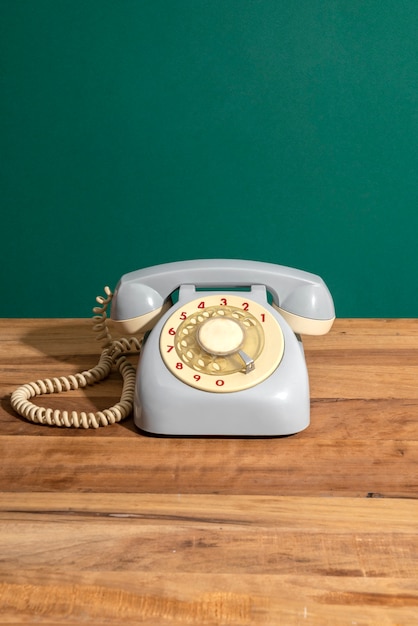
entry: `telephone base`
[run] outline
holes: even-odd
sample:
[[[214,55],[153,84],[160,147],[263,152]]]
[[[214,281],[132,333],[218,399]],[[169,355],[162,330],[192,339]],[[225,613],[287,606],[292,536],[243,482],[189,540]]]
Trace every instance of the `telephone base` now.
[[[310,421],[310,401],[308,376],[302,342],[279,312],[268,305],[265,286],[252,285],[251,293],[236,293],[240,303],[245,298],[245,309],[257,312],[259,304],[263,307],[259,316],[270,330],[266,335],[262,356],[281,352],[277,364],[265,369],[268,375],[260,377],[260,369],[263,373],[263,358],[256,359],[255,370],[237,375],[243,377],[243,383],[227,392],[217,392],[217,383],[222,383],[221,390],[227,387],[226,375],[213,375],[208,377],[214,381],[204,389],[180,380],[175,369],[169,369],[157,355],[166,349],[173,354],[171,338],[176,331],[172,326],[176,318],[189,320],[187,306],[195,294],[194,286],[181,286],[177,306],[163,316],[145,341],[138,366],[134,402],[134,418],[136,426],[141,430],[159,435],[186,436],[231,436],[254,437],[291,435],[307,428]],[[215,299],[228,297],[228,305],[233,299],[233,295],[215,292]],[[210,293],[200,292],[206,304],[210,299]],[[200,383],[202,376],[194,370],[190,370]],[[179,363],[181,373],[187,368]],[[168,335],[164,330],[167,324],[169,328]],[[280,344],[285,347],[280,352]],[[206,390],[212,388],[216,391]]]
[[[134,405],[134,420],[137,427],[141,430],[152,434],[174,436],[231,436],[254,437],[291,435],[303,430],[310,425],[310,403],[308,375],[301,341],[284,321],[280,320],[286,343],[286,349],[281,363],[269,377],[258,385],[236,392],[222,394],[199,390],[178,381],[168,369],[161,366],[152,356],[158,348],[158,333],[151,333],[145,345],[138,369]]]

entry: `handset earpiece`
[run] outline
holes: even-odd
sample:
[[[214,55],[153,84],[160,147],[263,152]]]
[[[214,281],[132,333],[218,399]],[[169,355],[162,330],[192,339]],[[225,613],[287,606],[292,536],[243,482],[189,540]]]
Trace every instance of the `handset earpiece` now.
[[[152,287],[136,281],[125,281],[121,279],[117,286],[113,297],[111,313],[111,319],[115,322],[121,325],[124,331],[130,334],[135,334],[139,332],[145,332],[151,329],[158,320],[171,305],[171,300],[168,298],[165,299]]]
[[[295,288],[288,293],[279,304],[273,301],[272,306],[278,311],[291,327],[296,334],[320,335],[326,334],[331,328],[335,319],[335,315],[332,298],[323,282],[318,282],[309,284],[296,284]]]

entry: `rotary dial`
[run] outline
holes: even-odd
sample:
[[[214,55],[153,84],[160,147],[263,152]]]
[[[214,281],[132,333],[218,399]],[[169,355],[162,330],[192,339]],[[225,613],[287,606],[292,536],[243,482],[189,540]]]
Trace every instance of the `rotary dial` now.
[[[206,391],[219,392],[237,391],[256,385],[266,378],[276,369],[283,355],[284,344],[282,331],[275,317],[265,308],[256,302],[231,294],[224,297],[218,294],[206,296],[203,300],[197,299],[182,305],[168,318],[161,332],[160,341],[160,351],[166,365],[177,378],[190,385]]]

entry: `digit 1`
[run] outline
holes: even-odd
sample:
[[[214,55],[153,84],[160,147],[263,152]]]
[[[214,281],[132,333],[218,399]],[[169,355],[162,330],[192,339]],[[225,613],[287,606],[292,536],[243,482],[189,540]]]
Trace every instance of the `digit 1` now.
[[[261,313],[261,321],[264,322],[265,322],[265,314],[263,313]]]

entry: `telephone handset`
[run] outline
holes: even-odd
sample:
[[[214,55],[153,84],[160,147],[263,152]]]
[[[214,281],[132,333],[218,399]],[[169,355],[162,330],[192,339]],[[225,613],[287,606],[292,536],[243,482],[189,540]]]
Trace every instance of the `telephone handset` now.
[[[268,263],[240,260],[215,259],[169,263],[128,273],[118,283],[113,300],[111,317],[130,333],[153,329],[143,346],[137,374],[134,407],[135,422],[139,428],[153,433],[185,435],[282,435],[294,433],[308,427],[310,408],[308,378],[300,334],[323,334],[329,331],[335,318],[332,298],[322,279],[310,273]],[[173,307],[169,297],[179,287],[178,301]],[[267,289],[273,298],[272,305],[268,304]],[[250,291],[239,291],[240,287],[250,287]]]
[[[120,421],[130,414],[133,405],[135,423],[141,429],[152,433],[172,435],[223,435],[260,436],[293,434],[309,426],[310,405],[308,376],[300,334],[324,334],[331,329],[335,316],[332,298],[322,279],[310,273],[268,263],[239,260],[212,259],[169,263],[138,270],[121,276],[114,295],[107,288],[105,297],[97,297],[100,307],[95,307],[94,327],[103,343],[103,351],[98,366],[74,376],[46,379],[23,385],[12,394],[12,406],[18,413],[35,422],[61,426],[96,427]],[[98,382],[109,374],[115,365],[125,380],[120,401],[109,409],[88,414],[41,408],[30,401],[34,396],[66,391]],[[107,308],[111,304],[111,320],[129,333],[146,333],[142,346],[134,336],[113,341],[107,323]],[[137,373],[125,356],[132,348],[141,351]],[[170,297],[178,288],[178,300],[174,305]],[[272,296],[272,305],[268,301],[267,290]]]

